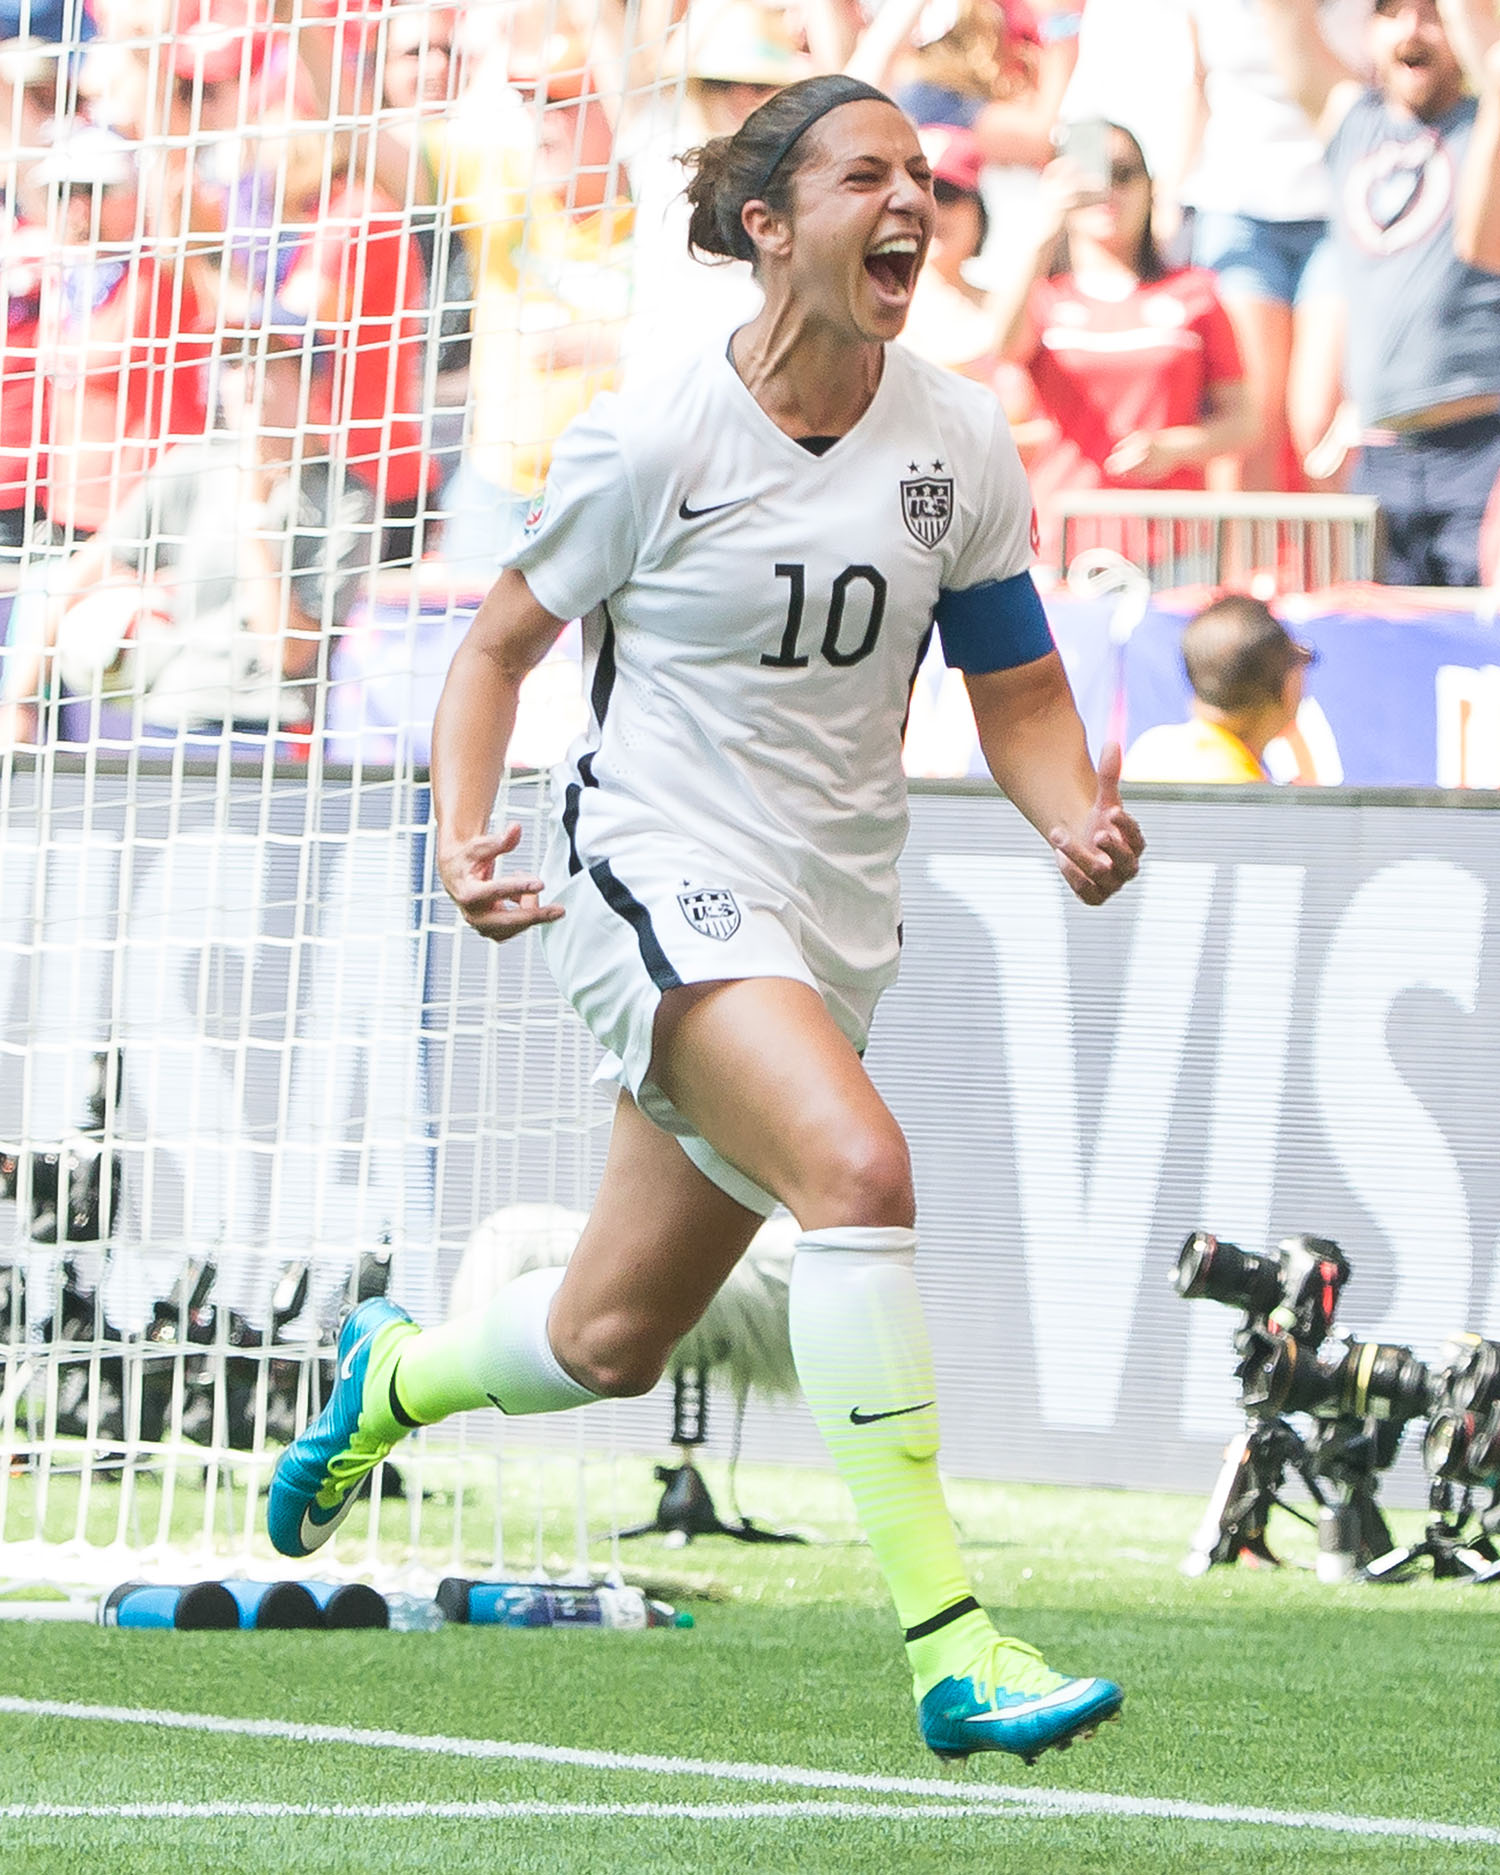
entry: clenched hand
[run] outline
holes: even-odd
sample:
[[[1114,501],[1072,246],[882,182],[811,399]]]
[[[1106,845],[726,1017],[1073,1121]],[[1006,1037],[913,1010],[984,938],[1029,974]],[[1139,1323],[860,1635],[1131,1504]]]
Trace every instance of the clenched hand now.
[[[1136,875],[1145,843],[1139,826],[1122,804],[1119,789],[1122,756],[1118,744],[1105,746],[1098,767],[1098,785],[1095,800],[1082,829],[1076,833],[1060,825],[1048,837],[1056,852],[1060,871],[1070,888],[1085,904],[1100,905]]]
[[[440,848],[438,868],[443,885],[467,922],[483,935],[499,942],[539,924],[553,922],[564,915],[562,906],[540,904],[543,881],[528,875],[496,873],[496,862],[515,848],[521,837],[521,825],[512,824],[499,834],[487,833]]]

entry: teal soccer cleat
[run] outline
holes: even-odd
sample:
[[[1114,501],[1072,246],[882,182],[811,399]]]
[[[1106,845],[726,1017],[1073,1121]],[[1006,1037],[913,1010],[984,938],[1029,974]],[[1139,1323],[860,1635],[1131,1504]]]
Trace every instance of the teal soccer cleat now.
[[[307,1556],[326,1542],[351,1508],[363,1482],[409,1428],[398,1423],[390,1406],[391,1376],[399,1343],[419,1331],[405,1311],[382,1298],[371,1298],[353,1309],[339,1332],[334,1387],[318,1419],[284,1450],[275,1468],[268,1493],[267,1526],[274,1547],[285,1556]]]
[[[1119,1715],[1124,1696],[1120,1686],[1100,1678],[1071,1678],[1051,1671],[1035,1650],[1016,1640],[997,1640],[988,1658],[971,1674],[943,1679],[922,1697],[917,1711],[922,1740],[943,1760],[963,1759],[978,1751],[1002,1751],[1017,1755],[1029,1764],[1047,1749],[1066,1749],[1077,1736],[1090,1737],[1098,1725]]]

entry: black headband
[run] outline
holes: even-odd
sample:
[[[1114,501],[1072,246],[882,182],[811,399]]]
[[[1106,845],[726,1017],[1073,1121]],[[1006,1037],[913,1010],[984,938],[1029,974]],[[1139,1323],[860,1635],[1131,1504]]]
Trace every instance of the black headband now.
[[[776,172],[793,147],[813,124],[834,109],[850,102],[873,101],[897,107],[888,95],[866,82],[839,74],[834,74],[823,78],[804,81],[809,87],[818,86],[818,97],[778,144],[765,165],[759,182],[745,199],[752,200],[762,199]]]

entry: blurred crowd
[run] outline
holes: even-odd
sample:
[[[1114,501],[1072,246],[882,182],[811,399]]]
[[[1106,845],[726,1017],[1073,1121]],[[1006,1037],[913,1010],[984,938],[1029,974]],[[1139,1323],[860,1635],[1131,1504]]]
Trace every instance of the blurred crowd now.
[[[332,645],[361,595],[397,587],[478,592],[507,559],[563,427],[602,388],[735,328],[758,300],[747,266],[691,260],[679,157],[800,76],[843,68],[888,88],[919,125],[934,170],[938,227],[903,342],[1001,399],[1033,479],[1044,563],[1058,558],[1058,497],[1078,490],[1369,491],[1383,504],[1389,579],[1412,585],[1476,585],[1488,575],[1500,436],[1500,35],[1492,0],[522,0],[443,7],[416,0],[0,0],[0,611],[5,613],[0,743],[36,737],[51,698],[129,689],[136,726],[170,735],[199,722],[307,732]]]

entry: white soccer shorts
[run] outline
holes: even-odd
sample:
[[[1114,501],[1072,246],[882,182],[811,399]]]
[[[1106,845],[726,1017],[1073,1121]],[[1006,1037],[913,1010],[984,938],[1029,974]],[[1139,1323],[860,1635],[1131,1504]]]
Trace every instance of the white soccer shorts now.
[[[623,1086],[652,1121],[677,1138],[694,1165],[737,1202],[765,1217],[778,1202],[715,1151],[649,1079],[655,1017],[662,998],[669,989],[704,982],[777,977],[803,982],[819,992],[842,1033],[862,1053],[876,1004],[891,972],[866,982],[829,983],[814,970],[805,953],[819,947],[793,906],[769,888],[729,877],[722,861],[670,834],[622,842],[609,859],[582,864],[561,829],[554,834],[543,869],[544,901],[562,904],[567,916],[538,930],[543,951],[559,988],[606,1053],[595,1078]]]

